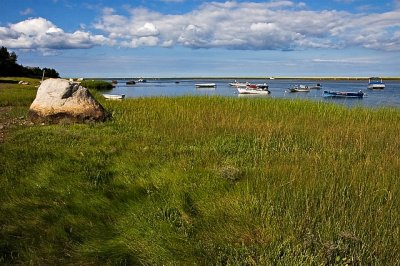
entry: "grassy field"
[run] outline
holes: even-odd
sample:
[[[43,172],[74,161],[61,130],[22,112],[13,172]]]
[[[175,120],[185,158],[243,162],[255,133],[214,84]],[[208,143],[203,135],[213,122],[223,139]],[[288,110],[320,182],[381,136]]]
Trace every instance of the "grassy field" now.
[[[400,264],[400,121],[400,109],[378,109],[350,108],[322,103],[276,99],[239,99],[216,97],[140,98],[121,101],[106,101],[95,93],[106,109],[113,113],[113,119],[105,123],[72,125],[32,125],[21,123],[6,128],[4,139],[0,144],[0,264],[64,265],[68,264],[91,265],[344,265],[396,265]],[[34,95],[34,87],[0,83],[0,107],[4,109],[3,119],[18,119],[26,113]]]

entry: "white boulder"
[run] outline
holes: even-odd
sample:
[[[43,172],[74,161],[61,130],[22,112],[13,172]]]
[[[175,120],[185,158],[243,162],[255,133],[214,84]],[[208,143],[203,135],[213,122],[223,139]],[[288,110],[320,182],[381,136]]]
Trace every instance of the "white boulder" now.
[[[97,100],[91,95],[89,91],[78,83],[76,83],[63,79],[48,79],[43,81],[38,89],[36,97],[30,107],[28,115],[33,122],[44,122],[57,123],[61,121],[83,122],[88,121],[103,121],[107,118],[107,113]]]

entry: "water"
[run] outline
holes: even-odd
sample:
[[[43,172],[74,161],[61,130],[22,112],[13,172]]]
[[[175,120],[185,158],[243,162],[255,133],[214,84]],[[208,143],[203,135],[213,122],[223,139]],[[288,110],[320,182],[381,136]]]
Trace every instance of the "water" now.
[[[126,80],[118,80],[116,87],[107,93],[116,94],[125,94],[127,98],[148,97],[153,97],[160,96],[171,97],[187,95],[199,95],[235,97],[255,97],[276,98],[299,99],[307,99],[325,102],[332,102],[349,106],[386,107],[400,107],[400,81],[386,81],[386,87],[382,90],[367,90],[367,80],[356,81],[358,80],[325,80],[317,81],[288,79],[284,80],[277,79],[273,80],[257,79],[241,79],[237,82],[264,83],[268,83],[271,94],[262,96],[248,95],[239,95],[236,89],[229,86],[231,79],[213,79],[209,80],[205,79],[150,79],[145,83],[136,83],[136,85],[126,85]],[[345,91],[357,91],[361,90],[367,93],[367,96],[363,98],[328,98],[322,96],[324,90]],[[309,92],[303,92],[291,93],[287,92],[287,88],[297,84],[302,84],[310,86],[315,86],[319,82],[322,86],[322,90],[312,90]],[[196,88],[195,83],[216,83],[216,88]]]

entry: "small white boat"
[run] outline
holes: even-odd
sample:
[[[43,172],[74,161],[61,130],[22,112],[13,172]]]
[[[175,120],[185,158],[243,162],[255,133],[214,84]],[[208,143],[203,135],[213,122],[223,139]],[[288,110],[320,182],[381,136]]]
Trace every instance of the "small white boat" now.
[[[125,94],[103,94],[103,95],[106,99],[115,100],[121,100],[125,98]]]
[[[385,84],[382,79],[383,78],[375,77],[371,77],[370,79],[369,77],[368,85],[368,89],[383,89],[385,88]]]
[[[291,92],[309,92],[310,90],[310,89],[308,86],[304,85],[297,85],[295,86],[294,86],[290,88],[288,88],[288,91]]]
[[[239,94],[256,94],[267,95],[271,93],[268,89],[259,88],[255,88],[247,87],[245,88],[237,88]]]
[[[199,84],[195,84],[196,88],[215,88],[216,86],[216,84],[214,83],[201,83]]]

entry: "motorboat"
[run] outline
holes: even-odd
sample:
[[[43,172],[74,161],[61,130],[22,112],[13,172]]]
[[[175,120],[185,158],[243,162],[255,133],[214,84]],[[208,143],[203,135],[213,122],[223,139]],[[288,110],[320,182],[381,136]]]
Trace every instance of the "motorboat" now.
[[[235,79],[235,82],[231,83],[228,84],[232,87],[241,88],[247,88],[245,87],[249,84],[248,82],[244,83],[237,82]]]
[[[131,81],[127,81],[126,84],[127,85],[134,85],[137,83],[133,80],[129,80]]]
[[[267,95],[271,93],[269,90],[260,89],[246,88],[237,88],[239,94],[258,94]]]
[[[263,89],[268,90],[269,86],[268,84],[264,83],[262,84],[256,84],[256,87],[260,89]]]
[[[371,77],[370,79],[369,77],[368,85],[368,89],[383,89],[385,88],[385,84],[382,79],[383,78],[375,77]]]
[[[340,97],[345,98],[343,97],[358,98],[363,98],[366,94],[362,91],[361,90],[357,92],[353,92],[345,91],[346,92],[338,91],[324,91],[323,97]]]
[[[252,84],[248,84],[245,88],[241,87],[238,87],[237,89],[239,94],[259,94],[266,95],[271,93],[268,89],[268,85],[264,85],[258,84],[259,85]]]
[[[310,88],[308,86],[304,85],[296,85],[290,88],[288,88],[288,91],[291,92],[309,92],[310,90]]]
[[[195,84],[196,88],[215,88],[216,86],[216,84],[214,83],[198,83],[200,84]]]
[[[322,85],[319,83],[318,83],[314,86],[308,86],[310,90],[311,89],[317,89],[318,90],[322,88]]]

